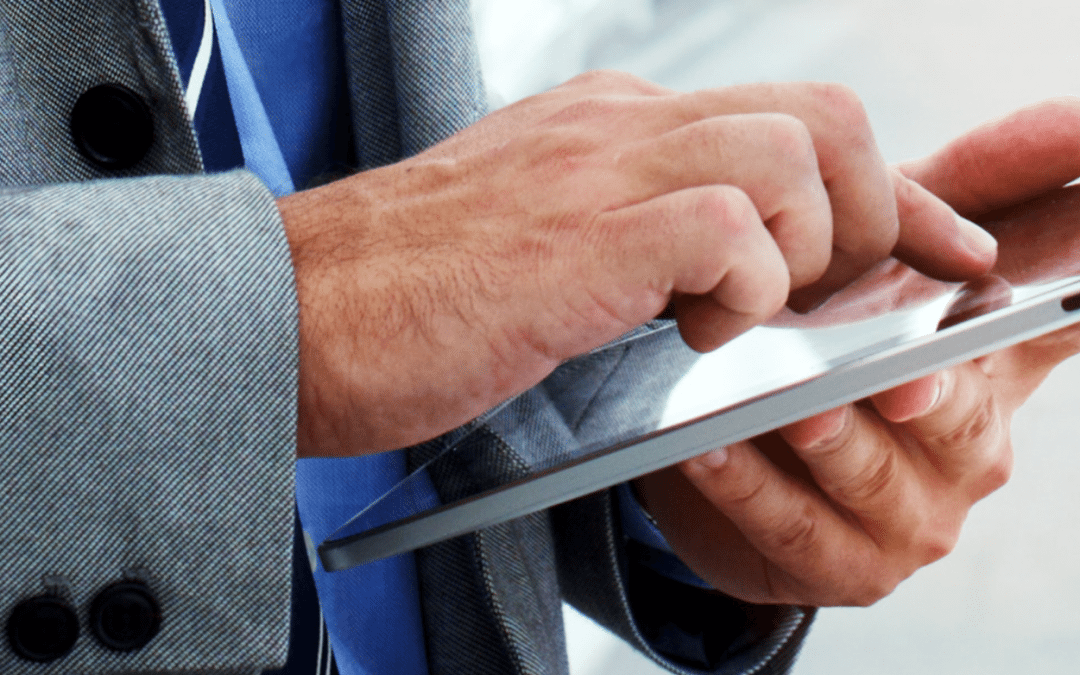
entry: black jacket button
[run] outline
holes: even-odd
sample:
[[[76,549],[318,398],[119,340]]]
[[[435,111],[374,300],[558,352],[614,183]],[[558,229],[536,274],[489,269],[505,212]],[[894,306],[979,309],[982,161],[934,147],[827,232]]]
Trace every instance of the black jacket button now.
[[[116,651],[131,651],[144,647],[157,632],[161,623],[161,613],[158,603],[145,585],[139,582],[126,581],[114,584],[101,591],[92,602],[90,612],[90,630],[104,647]]]
[[[72,109],[70,121],[72,137],[80,153],[101,169],[118,170],[134,167],[147,153],[154,141],[153,120],[148,106],[137,94],[122,85],[108,83],[94,86],[80,96]]]
[[[26,660],[41,662],[51,661],[65,656],[72,648],[79,634],[78,618],[73,608],[61,599],[53,596],[40,596],[20,602],[13,610],[8,619],[7,630],[10,646],[17,655]]]

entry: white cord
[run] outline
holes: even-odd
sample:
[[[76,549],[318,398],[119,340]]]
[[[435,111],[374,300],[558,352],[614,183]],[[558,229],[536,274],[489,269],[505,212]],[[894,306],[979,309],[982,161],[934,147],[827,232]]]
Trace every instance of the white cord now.
[[[209,0],[204,0],[204,26],[199,48],[195,59],[185,95],[185,101],[189,116],[193,120],[207,72],[213,47],[213,15]]]

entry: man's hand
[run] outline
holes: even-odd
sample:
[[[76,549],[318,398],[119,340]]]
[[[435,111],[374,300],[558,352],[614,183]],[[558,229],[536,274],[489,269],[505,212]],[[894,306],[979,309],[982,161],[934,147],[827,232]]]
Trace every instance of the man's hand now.
[[[296,270],[300,309],[299,455],[371,453],[417,443],[453,428],[537,383],[563,361],[601,345],[669,309],[688,345],[701,351],[712,349],[773,315],[788,300],[797,310],[811,307],[892,252],[931,276],[955,279],[981,275],[994,262],[994,244],[983,232],[960,224],[945,204],[883,163],[858,100],[848,90],[832,85],[763,85],[678,94],[628,76],[597,72],[508,107],[417,157],[279,200]]]
[[[729,594],[752,602],[826,605],[869,604],[888,594],[903,578],[952,550],[970,506],[1004,483],[1011,469],[1010,423],[1012,415],[1057,363],[1080,350],[1080,328],[1068,328],[804,421],[752,442],[741,443],[639,480],[636,487],[678,554],[703,578]],[[904,165],[900,170],[952,204],[961,215],[988,223],[989,230],[1002,233],[1002,254],[994,272],[1006,278],[1035,274],[1063,263],[1080,240],[1080,202],[1073,188],[1060,189],[1080,174],[1080,100],[1059,100],[1029,108],[971,132],[925,160]],[[893,290],[903,290],[905,277],[893,275]],[[1042,265],[1019,264],[1023,260],[1042,260]]]

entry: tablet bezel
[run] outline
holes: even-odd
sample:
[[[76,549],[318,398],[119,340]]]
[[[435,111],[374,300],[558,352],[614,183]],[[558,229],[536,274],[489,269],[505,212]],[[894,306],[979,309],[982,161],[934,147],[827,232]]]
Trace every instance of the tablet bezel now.
[[[1075,278],[1061,286],[1012,305],[919,338],[867,354],[808,379],[607,448],[476,495],[355,534],[323,542],[317,550],[325,570],[338,571],[416,549],[519,517],[616,485],[720,447],[741,441],[922,377],[957,364],[1039,336],[1080,321],[1080,279]]]

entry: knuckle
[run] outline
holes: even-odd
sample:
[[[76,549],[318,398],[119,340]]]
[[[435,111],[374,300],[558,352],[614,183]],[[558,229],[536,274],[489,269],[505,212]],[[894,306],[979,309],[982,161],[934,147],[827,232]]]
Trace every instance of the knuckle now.
[[[1010,443],[1006,442],[997,454],[989,458],[979,479],[975,484],[970,497],[975,501],[983,498],[1005,485],[1011,477],[1013,468],[1013,457]]]
[[[899,455],[895,452],[886,450],[871,454],[870,461],[850,476],[836,482],[833,486],[833,492],[842,503],[850,505],[870,505],[888,497],[892,487],[896,484],[900,470]]]
[[[767,488],[767,479],[765,475],[754,471],[749,475],[743,475],[738,478],[733,477],[726,482],[725,489],[728,504],[742,509],[752,508],[755,502],[759,501]],[[738,461],[736,456],[730,454],[727,469],[731,469],[731,464]]]
[[[835,583],[827,604],[835,606],[869,607],[891,594],[906,576],[897,573],[896,569],[887,555],[879,551],[855,557],[845,564],[843,570],[837,570]]]
[[[927,565],[943,558],[954,550],[959,538],[959,528],[952,530],[945,530],[938,528],[924,530],[916,538],[912,548],[919,553],[916,561],[919,567]]]
[[[931,201],[923,198],[924,190],[914,181],[893,170],[890,170],[888,188],[892,190],[893,200],[897,206],[896,210],[879,219],[876,225],[889,235],[893,244],[900,239],[900,220],[913,221],[920,221],[928,218],[935,219],[935,213],[931,211],[933,207]]]
[[[825,115],[837,128],[845,130],[847,137],[873,143],[873,135],[867,113],[861,99],[853,89],[845,85],[834,83],[815,83],[810,85],[810,95]]]
[[[618,100],[608,96],[597,95],[595,96],[586,96],[570,102],[549,118],[549,122],[555,125],[562,125],[589,122],[595,123],[601,120],[607,120],[619,113],[620,107]]]
[[[766,115],[766,129],[769,146],[794,169],[804,173],[809,172],[816,176],[818,172],[818,164],[813,137],[806,124],[795,116],[778,113]]]
[[[610,69],[597,69],[580,74],[569,80],[567,84],[591,87],[614,93],[655,94],[658,87],[644,79],[626,72]]]
[[[729,234],[740,234],[754,227],[760,220],[757,214],[755,205],[747,194],[738,188],[731,186],[711,186],[700,190],[695,205],[695,216],[704,222],[721,224],[723,230]]]
[[[844,604],[849,606],[866,607],[872,606],[892,593],[898,585],[900,580],[894,579],[886,574],[873,574],[868,578],[864,579],[850,594]]]
[[[994,398],[988,396],[983,398],[970,413],[957,425],[949,429],[930,435],[928,440],[938,447],[962,449],[981,444],[997,435],[1001,421]]]
[[[780,311],[787,299],[791,284],[790,274],[783,257],[765,229],[754,203],[746,193],[734,186],[711,186],[698,189],[689,218],[697,224],[696,240],[702,250],[715,250],[736,246],[743,259],[732,263],[734,267],[739,267],[745,273],[740,277],[745,281],[752,279],[751,288],[744,288],[728,298],[730,307],[763,322]],[[747,260],[753,260],[753,269],[749,274],[745,274],[750,268]]]
[[[610,70],[592,70],[581,73],[571,78],[564,83],[564,86],[569,85],[580,85],[589,86],[599,84],[605,82],[611,73]]]
[[[791,514],[788,514],[784,521],[776,524],[771,528],[767,536],[767,545],[772,548],[784,552],[788,555],[799,557],[810,556],[820,547],[820,534],[816,519],[808,507]]]
[[[1013,468],[1012,456],[1011,452],[1006,452],[1003,456],[999,457],[992,461],[986,473],[986,478],[987,486],[991,492],[1005,485],[1011,477]]]

